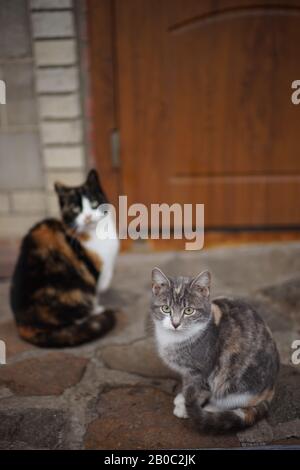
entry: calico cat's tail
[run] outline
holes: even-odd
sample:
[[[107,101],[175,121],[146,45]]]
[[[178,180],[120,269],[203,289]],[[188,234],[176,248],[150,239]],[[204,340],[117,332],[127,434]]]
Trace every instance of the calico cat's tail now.
[[[224,432],[246,428],[263,418],[268,413],[270,404],[266,399],[256,405],[245,408],[239,408],[231,410],[209,411],[202,407],[200,405],[197,401],[197,393],[193,386],[190,386],[185,395],[185,404],[188,415],[193,421],[197,429],[202,431],[203,430],[216,433]]]
[[[17,325],[18,331],[21,338],[35,345],[42,347],[70,347],[79,345],[101,337],[112,329],[115,324],[115,319],[114,312],[110,310],[106,310],[98,315],[92,315],[88,317],[82,322],[58,328],[44,327],[46,328],[23,325]]]

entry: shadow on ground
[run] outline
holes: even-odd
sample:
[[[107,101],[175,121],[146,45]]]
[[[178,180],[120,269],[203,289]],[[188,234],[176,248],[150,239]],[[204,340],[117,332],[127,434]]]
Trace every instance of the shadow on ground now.
[[[291,364],[292,342],[300,337],[300,243],[286,243],[245,247],[214,249],[196,253],[127,254],[120,256],[111,290],[106,295],[102,302],[116,308],[118,321],[115,330],[103,339],[77,348],[55,351],[36,348],[20,340],[17,336],[8,303],[9,278],[1,271],[0,294],[1,303],[0,320],[0,338],[7,344],[7,365],[0,366],[0,449],[101,449],[237,447],[276,444],[300,444],[300,366]],[[172,402],[178,383],[177,377],[164,367],[157,356],[149,323],[150,271],[156,264],[170,274],[194,275],[205,268],[213,272],[213,295],[237,295],[250,297],[256,304],[272,330],[280,352],[282,365],[276,394],[269,417],[246,431],[224,436],[215,436],[200,434],[192,429],[188,421],[176,419],[172,413]]]

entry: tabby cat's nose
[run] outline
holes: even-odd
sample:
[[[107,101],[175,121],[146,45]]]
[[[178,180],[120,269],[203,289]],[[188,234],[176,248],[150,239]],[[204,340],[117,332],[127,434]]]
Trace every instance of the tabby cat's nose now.
[[[175,321],[172,321],[172,324],[175,329],[177,329],[179,327],[180,323]]]

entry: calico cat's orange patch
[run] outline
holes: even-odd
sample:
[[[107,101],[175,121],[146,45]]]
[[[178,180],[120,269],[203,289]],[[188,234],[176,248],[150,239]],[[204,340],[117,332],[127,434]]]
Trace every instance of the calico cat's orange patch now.
[[[50,325],[59,325],[60,323],[60,319],[53,315],[53,310],[49,307],[45,305],[41,305],[40,307],[39,305],[39,315],[40,321]]]
[[[57,297],[59,301],[63,304],[73,305],[82,304],[89,304],[91,301],[92,296],[85,293],[79,289],[75,289],[65,292],[61,292],[57,293]]]
[[[33,298],[37,300],[42,299],[46,296],[48,297],[55,296],[56,294],[56,289],[55,289],[51,287],[48,287],[40,289],[33,294]]]
[[[77,237],[80,240],[78,241],[85,242],[87,241],[90,240],[90,235],[86,232],[82,232],[78,234]]]
[[[74,289],[67,291],[62,291],[49,287],[45,287],[47,288],[40,289],[32,296],[36,300],[46,300],[50,302],[52,299],[61,303],[62,304],[70,305],[85,304],[90,304],[92,296],[87,294],[79,289]]]
[[[39,331],[38,329],[30,326],[23,326],[19,325],[18,327],[17,325],[18,334],[19,332],[20,337],[26,340],[30,340],[36,336],[36,335]]]
[[[73,264],[80,273],[86,282],[93,286],[97,283],[94,278],[84,264],[78,260],[74,252],[71,248],[66,241],[64,234],[60,232],[54,231],[46,225],[43,224],[38,227],[32,232],[32,236],[36,243],[37,244],[39,253],[45,258],[49,255],[49,251],[55,250],[62,254],[67,259]]]

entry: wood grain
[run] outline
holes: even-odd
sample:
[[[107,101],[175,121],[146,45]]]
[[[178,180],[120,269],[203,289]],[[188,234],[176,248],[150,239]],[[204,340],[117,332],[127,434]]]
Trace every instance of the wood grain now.
[[[91,102],[90,102],[92,125],[92,138],[94,154],[94,160],[104,187],[111,202],[116,205],[119,192],[119,172],[117,168],[113,168],[111,156],[111,151],[110,138],[112,130],[118,126],[117,120],[116,97],[117,88],[115,84],[116,77],[114,49],[114,22],[113,3],[109,0],[87,0],[87,24],[88,32],[91,92]]]
[[[150,0],[116,0],[115,6],[119,109],[122,149],[121,153],[122,167],[121,177],[123,192],[128,195],[129,203],[140,202],[148,204],[160,202],[205,203],[205,227],[300,225],[300,211],[297,204],[300,194],[300,160],[298,154],[298,140],[300,133],[300,109],[291,103],[291,84],[300,74],[300,62],[298,58],[298,45],[300,41],[300,1],[282,2],[256,1],[253,7],[253,2],[228,0],[222,2],[187,0]]]

